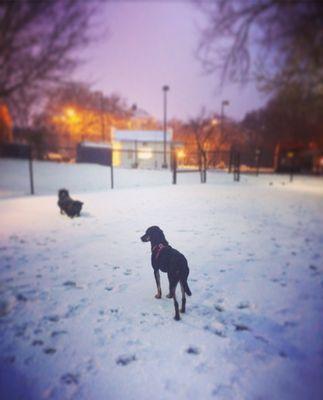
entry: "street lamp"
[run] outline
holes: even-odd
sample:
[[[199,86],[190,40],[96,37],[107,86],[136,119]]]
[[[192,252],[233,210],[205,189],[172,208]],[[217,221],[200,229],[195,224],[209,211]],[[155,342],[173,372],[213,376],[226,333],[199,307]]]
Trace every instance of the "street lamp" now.
[[[104,143],[105,139],[105,131],[104,114],[104,97],[102,92],[100,92],[100,113],[101,131],[102,140]]]
[[[223,128],[224,112],[224,108],[225,106],[229,106],[229,104],[230,104],[228,100],[223,100],[221,104],[221,137],[223,133]]]
[[[167,91],[169,91],[169,86],[165,85],[162,88],[162,89],[164,93],[164,121],[163,130],[164,136],[163,134],[164,148],[164,159],[163,163],[162,168],[167,168],[166,149],[166,139],[167,121]]]
[[[75,126],[80,123],[80,116],[78,112],[72,107],[68,107],[63,110],[63,114],[61,118],[62,121],[71,126]]]
[[[220,128],[221,138],[223,137],[223,133],[224,117],[224,107],[229,105],[230,104],[228,100],[223,100],[221,104],[221,123]],[[230,152],[229,167],[228,171],[229,173],[231,172],[232,156],[232,148]]]
[[[65,110],[65,115],[70,119],[74,119],[76,116],[77,115],[75,109],[71,107],[67,107]]]
[[[214,127],[218,125],[218,121],[217,118],[212,118],[212,120],[210,122],[211,127]]]
[[[105,131],[104,112],[104,96],[102,92],[100,91],[96,91],[95,94],[98,101],[99,117],[100,121],[101,139],[103,143],[105,140]]]

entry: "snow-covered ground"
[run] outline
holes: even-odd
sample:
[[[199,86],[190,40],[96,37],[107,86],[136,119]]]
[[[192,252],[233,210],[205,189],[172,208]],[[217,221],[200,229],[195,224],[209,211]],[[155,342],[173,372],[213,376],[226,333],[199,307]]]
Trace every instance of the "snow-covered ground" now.
[[[97,166],[38,163],[35,167],[35,189],[40,196],[22,196],[29,191],[20,161],[0,160],[0,216],[0,387],[1,399],[200,399],[314,399],[323,399],[323,181],[318,179],[296,177],[292,184],[283,176],[243,176],[240,183],[232,183],[232,177],[225,173],[209,173],[207,185],[200,185],[196,174],[179,175],[179,186],[170,185],[170,172],[164,171],[116,170],[116,190],[106,190],[107,168]],[[173,301],[165,298],[168,277],[162,275],[163,299],[153,298],[156,291],[150,260],[150,246],[139,239],[149,225],[160,225],[171,245],[185,254],[190,266],[189,284],[193,294],[187,301],[187,312],[178,323],[173,320]],[[74,197],[84,201],[82,216],[73,220],[60,215],[56,203],[56,190],[63,185],[69,188]]]

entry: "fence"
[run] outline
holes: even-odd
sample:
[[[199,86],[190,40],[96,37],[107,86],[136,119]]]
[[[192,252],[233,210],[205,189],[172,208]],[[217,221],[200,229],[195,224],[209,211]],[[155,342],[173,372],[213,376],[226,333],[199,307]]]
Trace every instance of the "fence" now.
[[[27,145],[10,143],[0,145],[0,157],[15,158],[26,160],[26,168],[24,163],[19,164],[19,173],[24,180],[19,181],[19,191],[23,187],[24,193],[27,186],[24,171],[28,171],[28,184],[31,194],[38,193],[44,193],[45,172],[40,173],[41,168],[47,169],[47,173],[51,178],[50,193],[55,185],[57,188],[64,184],[76,191],[105,190],[109,187],[113,188],[115,183],[113,158],[117,155],[126,154],[127,159],[136,160],[128,169],[119,168],[116,173],[117,187],[132,187],[143,185],[155,185],[171,183],[178,184],[180,175],[193,174],[192,180],[188,175],[182,182],[194,183],[194,172],[201,183],[207,183],[208,171],[212,170],[232,173],[233,180],[239,183],[241,174],[252,174],[256,176],[265,172],[274,172],[273,166],[274,162],[272,153],[266,152],[259,149],[239,150],[233,148],[229,151],[186,151],[182,148],[174,147],[170,151],[166,151],[168,175],[164,173],[162,169],[154,174],[144,173],[143,168],[157,169],[153,161],[156,156],[163,158],[164,152],[159,150],[143,149],[112,149],[107,145],[101,146],[94,143],[87,148],[80,146],[74,150],[76,162],[101,164],[110,167],[109,175],[102,169],[96,169],[94,177],[94,170],[85,166],[81,168],[72,167],[73,163],[69,163],[71,167],[67,168],[68,164],[62,163],[61,168],[48,166],[53,163],[44,164],[33,162],[32,146]],[[294,153],[288,152],[288,168],[285,172],[289,172],[291,182],[299,165]],[[18,172],[8,169],[9,173],[5,180],[4,188],[16,178]],[[64,178],[70,174],[64,174],[64,170],[73,170],[73,181]],[[129,169],[133,170],[142,168],[142,173],[129,173]],[[55,171],[62,171],[57,176]],[[58,158],[54,161],[64,161]],[[9,171],[13,171],[11,177]],[[216,175],[211,178],[215,179]]]
[[[171,150],[166,152],[169,168],[171,173],[170,180],[173,184],[177,184],[179,175],[184,174],[196,173],[201,183],[207,183],[207,171],[211,169],[219,169],[223,171],[233,163],[234,168],[234,172],[233,176],[235,181],[239,181],[240,177],[240,154],[232,158],[232,154],[226,151],[212,152],[207,152],[195,151],[185,152],[181,149],[173,147]],[[127,154],[136,161],[132,166],[134,170],[146,164],[141,165],[139,161],[142,157],[145,161],[148,157],[154,158],[157,154],[159,158],[164,155],[164,151],[137,149],[113,149],[106,145],[98,145],[94,143],[86,145],[79,145],[75,150],[75,162],[80,163],[100,164],[110,168],[110,186],[113,190],[115,178],[114,174],[113,161],[114,155]],[[99,175],[104,188],[108,188],[108,174],[102,179],[102,170],[98,171],[98,176],[91,178],[87,173],[84,168],[78,169],[80,174],[78,178],[75,168],[74,169],[73,181],[65,179],[64,173],[61,175],[54,173],[54,168],[37,163],[36,168],[36,187],[37,193],[42,193],[43,182],[45,179],[40,171],[40,167],[47,169],[52,181],[50,187],[56,186],[58,188],[65,184],[69,187],[74,187],[76,191],[82,186],[84,191],[87,188],[93,189],[98,183],[98,177]],[[1,147],[0,155],[10,157],[27,159],[29,164],[30,193],[35,194],[34,183],[32,149],[30,145],[16,144],[9,144]],[[150,184],[153,183],[151,178],[143,173],[143,178],[138,178],[140,184],[146,177]],[[165,183],[165,175],[157,174],[155,179]],[[121,174],[118,171],[117,179],[122,178]],[[64,161],[55,157],[54,161]],[[184,181],[195,182],[192,180],[186,179]],[[54,185],[54,179],[56,179],[56,185]],[[59,171],[65,168],[58,168]],[[70,174],[66,172],[66,177]],[[151,162],[151,166],[155,165]],[[100,191],[102,186],[100,183]]]
[[[172,156],[172,183],[177,184],[177,174],[182,173],[198,172],[200,175],[200,179],[201,183],[207,183],[207,170],[214,169],[226,170],[228,167],[228,172],[233,172],[233,177],[234,181],[240,181],[241,165],[241,157],[240,152],[233,150],[229,151],[210,152],[192,152],[186,155],[186,160],[195,161],[193,165],[197,167],[193,168],[191,163],[185,165],[185,160],[181,159],[182,167],[180,168],[178,164],[179,163],[176,151],[173,151]]]
[[[113,151],[111,147],[107,145],[100,146],[93,144],[89,145],[88,143],[87,145],[80,143],[77,147],[76,161],[79,163],[90,163],[97,164],[105,166],[110,167],[110,175],[111,189],[113,189],[114,185],[113,162]]]
[[[201,183],[206,183],[207,179],[207,160],[204,154],[198,151],[185,153],[185,156],[179,156],[175,148],[172,151],[171,157],[172,183],[177,185],[177,175],[183,173],[200,173],[200,179]]]
[[[33,195],[35,191],[34,190],[34,182],[33,165],[32,150],[31,146],[27,144],[13,143],[2,143],[0,147],[0,157],[5,157],[19,159],[27,160],[28,166],[29,177],[30,191],[31,195]]]

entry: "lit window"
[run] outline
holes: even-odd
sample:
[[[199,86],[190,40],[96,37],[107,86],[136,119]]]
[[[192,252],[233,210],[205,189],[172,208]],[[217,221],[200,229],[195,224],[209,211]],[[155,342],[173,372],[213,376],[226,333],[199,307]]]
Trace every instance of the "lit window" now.
[[[153,157],[153,153],[152,149],[148,147],[143,147],[145,148],[139,148],[138,151],[138,158],[142,160],[147,160],[152,158]]]

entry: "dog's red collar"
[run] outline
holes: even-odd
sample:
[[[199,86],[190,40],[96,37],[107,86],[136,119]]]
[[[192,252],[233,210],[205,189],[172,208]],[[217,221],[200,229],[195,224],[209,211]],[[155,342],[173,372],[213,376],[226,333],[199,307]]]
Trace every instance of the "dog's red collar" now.
[[[155,252],[155,257],[157,260],[161,252],[166,246],[164,244],[160,243],[161,244],[155,245],[152,249],[153,254],[155,251],[156,253]]]

